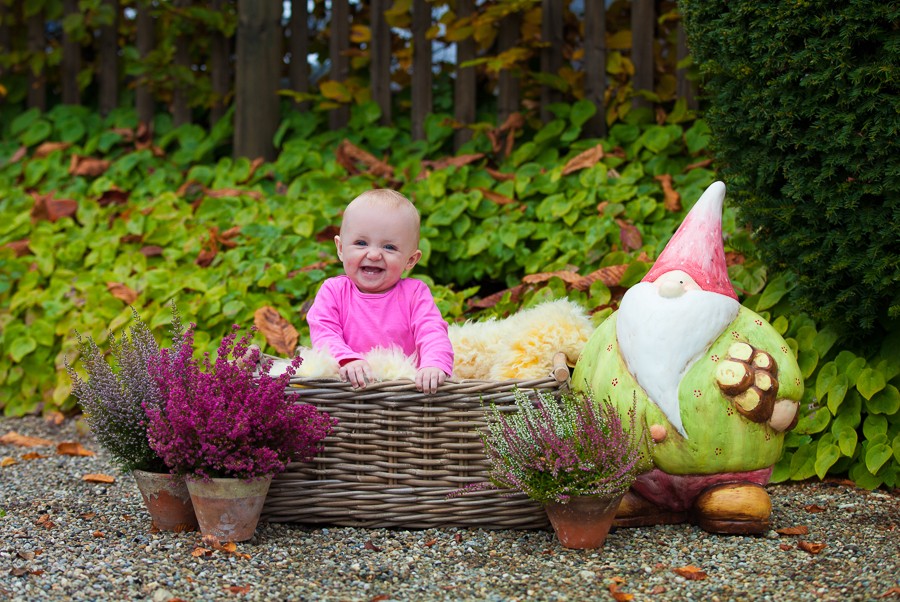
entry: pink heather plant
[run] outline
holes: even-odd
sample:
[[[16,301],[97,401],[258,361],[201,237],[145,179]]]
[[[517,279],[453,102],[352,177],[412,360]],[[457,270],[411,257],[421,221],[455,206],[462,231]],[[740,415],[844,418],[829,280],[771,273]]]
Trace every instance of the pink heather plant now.
[[[484,438],[486,454],[491,464],[491,486],[516,489],[540,503],[555,502],[566,503],[572,496],[589,495],[612,497],[624,494],[635,480],[640,457],[639,440],[634,437],[634,412],[631,412],[631,427],[626,431],[613,405],[605,401],[598,404],[588,396],[563,395],[558,400],[549,394],[539,393],[535,402],[518,390],[515,395],[516,412],[503,411],[493,403],[488,410],[489,429]]]
[[[236,342],[237,326],[222,340],[214,364],[207,352],[201,362],[194,359],[194,324],[185,332],[181,346],[173,350],[163,349],[158,359],[150,362],[149,371],[163,395],[163,408],[147,407],[149,444],[176,474],[191,475],[205,479],[221,477],[252,479],[282,473],[289,462],[310,460],[320,449],[320,442],[331,432],[336,420],[308,405],[294,404],[284,392],[301,359],[295,356],[288,371],[276,378],[268,376],[268,366],[263,366],[258,376],[252,370],[259,360],[259,350],[247,348],[253,329]]]

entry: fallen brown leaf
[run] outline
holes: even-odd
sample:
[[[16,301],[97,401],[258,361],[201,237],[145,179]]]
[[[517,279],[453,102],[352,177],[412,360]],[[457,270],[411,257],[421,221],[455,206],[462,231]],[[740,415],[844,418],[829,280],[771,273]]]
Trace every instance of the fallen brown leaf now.
[[[680,194],[674,190],[673,183],[673,177],[669,174],[661,174],[653,177],[655,180],[659,181],[662,187],[664,195],[664,206],[667,211],[674,212],[680,211],[682,208]]]
[[[80,518],[84,520],[90,520],[96,517],[96,513],[94,512],[87,512],[79,515]]]
[[[816,513],[825,512],[827,508],[814,504],[803,507],[805,508],[803,509],[810,513]]]
[[[83,456],[94,456],[95,452],[86,449],[79,442],[62,442],[57,445],[57,455]]]
[[[438,540],[435,538],[427,541],[422,544],[426,547],[431,547],[438,543]]]
[[[617,583],[613,583],[608,586],[609,591],[613,598],[617,602],[626,602],[634,599],[633,594],[628,593],[619,591],[619,586]]]
[[[49,514],[44,514],[39,517],[35,523],[37,525],[43,526],[44,528],[49,529],[55,527],[55,523],[53,523],[51,519]]]
[[[57,410],[53,410],[44,415],[44,420],[49,424],[55,426],[59,426],[64,422],[65,418],[64,414]]]
[[[379,594],[369,600],[369,602],[383,602],[383,601],[391,599],[391,596],[384,594]]]
[[[820,553],[828,544],[822,543],[817,543],[805,541],[801,541],[797,544],[799,548],[811,554],[815,555]]]
[[[10,457],[4,457],[0,462],[0,467],[6,467],[17,464],[18,462],[14,458]]]
[[[115,482],[115,478],[112,476],[99,473],[90,473],[92,474],[87,474],[82,477],[82,480],[87,482],[94,483],[99,483],[110,484]]]
[[[36,452],[30,452],[23,455],[22,458],[24,460],[32,460],[46,458],[47,456],[43,454]]]
[[[808,527],[801,525],[800,526],[796,526],[784,528],[776,530],[777,533],[781,535],[804,535],[808,534]]]
[[[34,551],[17,551],[17,556],[22,559],[29,561],[34,559],[36,555]]]
[[[454,536],[454,541],[457,543],[461,543],[462,541],[462,534],[457,532]]]
[[[881,598],[885,598],[891,596],[896,597],[900,597],[900,587],[895,586],[890,588],[878,597]]]
[[[367,540],[364,545],[364,549],[371,550],[377,552],[383,551],[381,550],[383,549],[375,545],[372,541],[373,540]]]
[[[562,173],[563,176],[568,175],[577,171],[594,166],[604,157],[604,151],[601,144],[595,146],[580,153],[568,161],[564,167]]]
[[[675,573],[689,580],[703,580],[709,577],[703,570],[693,565],[688,565],[686,566],[673,569]]]
[[[15,567],[9,570],[9,574],[16,577],[20,577],[29,574],[29,569],[22,567]]]
[[[267,343],[281,354],[287,356],[293,356],[299,339],[298,331],[274,308],[267,306],[263,306],[254,312],[254,324],[266,338]]]
[[[650,592],[651,595],[657,595],[667,592],[666,588],[662,585],[656,585]]]
[[[126,285],[121,283],[113,282],[107,282],[106,285],[109,292],[116,298],[121,300],[127,304],[130,305],[134,304],[138,296],[138,293]]]
[[[193,557],[208,556],[212,555],[213,551],[209,549],[200,547],[195,547],[191,554]]]
[[[245,594],[249,592],[252,587],[248,585],[243,586],[226,586],[225,590],[226,589],[233,594]]]
[[[13,445],[23,447],[47,446],[55,444],[54,442],[49,440],[35,437],[30,437],[22,435],[14,431],[11,431],[0,437],[0,444]]]
[[[92,533],[92,535],[93,537],[98,538],[103,538],[106,536],[105,535],[102,531],[96,530]]]
[[[794,546],[793,546],[789,544],[781,544],[780,543],[779,548],[784,551],[788,551],[794,549]]]

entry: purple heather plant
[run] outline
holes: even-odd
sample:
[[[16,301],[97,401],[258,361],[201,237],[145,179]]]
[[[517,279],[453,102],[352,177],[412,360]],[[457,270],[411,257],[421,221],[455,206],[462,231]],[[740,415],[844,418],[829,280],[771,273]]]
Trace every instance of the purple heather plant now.
[[[194,324],[185,332],[179,349],[162,349],[160,357],[150,362],[150,372],[163,397],[162,406],[146,405],[149,420],[148,435],[151,446],[175,473],[207,479],[220,477],[255,479],[283,472],[290,461],[309,461],[320,449],[320,442],[333,430],[336,420],[312,406],[293,403],[285,391],[302,358],[294,357],[287,371],[278,377],[268,376],[268,366],[264,362],[257,375],[253,370],[260,358],[258,347],[248,347],[254,328],[237,340],[238,325],[221,342],[214,363],[206,352],[201,361],[194,359]]]
[[[132,306],[133,320],[129,336],[124,333],[117,339],[113,333],[109,332],[109,349],[112,362],[108,362],[103,352],[90,336],[84,337],[76,331],[81,363],[87,375],[87,380],[83,379],[68,362],[68,356],[64,360],[66,369],[73,383],[73,394],[78,398],[91,432],[101,446],[109,452],[114,462],[127,471],[138,469],[150,472],[169,472],[162,459],[151,449],[147,437],[147,422],[144,407],[159,408],[162,402],[161,394],[148,372],[148,363],[159,358],[160,350],[151,332]],[[171,330],[173,341],[177,346],[183,334],[178,313],[173,301],[172,308],[173,319]]]
[[[485,451],[491,466],[489,487],[512,488],[541,503],[554,502],[566,503],[572,496],[589,495],[615,497],[624,494],[635,480],[640,459],[640,440],[635,437],[635,412],[630,412],[630,429],[625,429],[615,407],[607,401],[597,403],[588,395],[563,394],[558,398],[542,392],[533,400],[520,390],[515,395],[515,412],[505,411],[493,403],[488,409],[488,431],[484,436]]]

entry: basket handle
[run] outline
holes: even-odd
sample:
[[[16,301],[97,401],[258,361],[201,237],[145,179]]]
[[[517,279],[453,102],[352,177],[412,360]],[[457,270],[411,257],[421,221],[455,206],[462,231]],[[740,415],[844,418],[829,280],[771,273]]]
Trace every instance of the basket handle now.
[[[567,357],[565,353],[561,352],[557,352],[553,358],[553,369],[550,375],[560,383],[564,383],[569,379],[570,375],[569,369],[567,363]]]

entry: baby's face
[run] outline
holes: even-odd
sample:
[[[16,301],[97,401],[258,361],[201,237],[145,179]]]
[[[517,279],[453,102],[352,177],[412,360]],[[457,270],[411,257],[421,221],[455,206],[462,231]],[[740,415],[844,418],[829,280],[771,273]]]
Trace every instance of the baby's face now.
[[[360,205],[348,210],[344,215],[340,235],[335,237],[336,248],[346,274],[362,293],[382,293],[392,288],[400,279],[404,271],[412,268],[422,255],[418,248],[418,234],[415,219],[409,212],[372,205]]]

